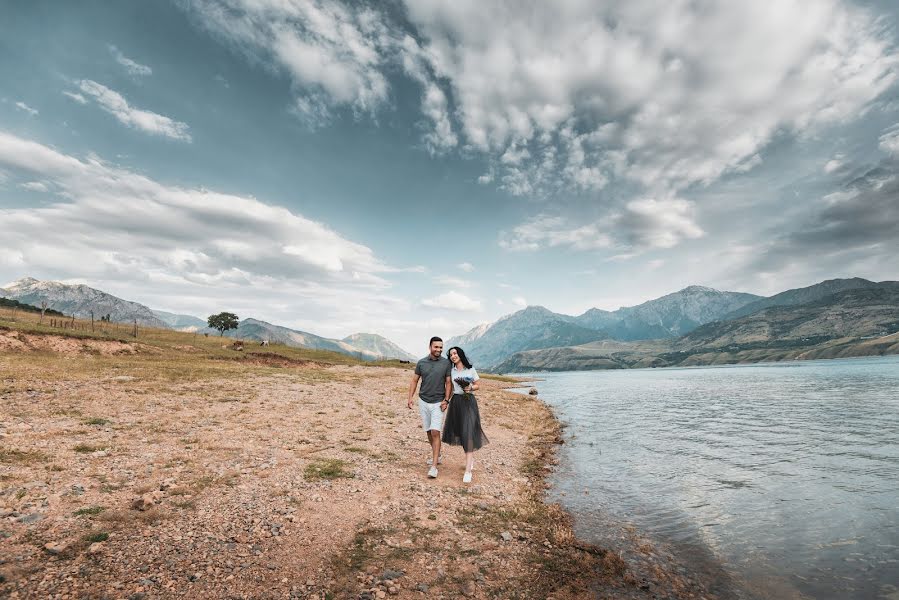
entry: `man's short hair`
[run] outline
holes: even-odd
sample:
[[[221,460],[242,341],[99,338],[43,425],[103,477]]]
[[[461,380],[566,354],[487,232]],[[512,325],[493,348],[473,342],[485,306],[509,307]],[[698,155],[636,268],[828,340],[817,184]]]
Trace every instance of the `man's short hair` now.
[[[431,338],[429,342],[429,347],[431,344],[432,346],[434,342],[443,342],[442,338],[438,337],[439,336],[435,336]]]

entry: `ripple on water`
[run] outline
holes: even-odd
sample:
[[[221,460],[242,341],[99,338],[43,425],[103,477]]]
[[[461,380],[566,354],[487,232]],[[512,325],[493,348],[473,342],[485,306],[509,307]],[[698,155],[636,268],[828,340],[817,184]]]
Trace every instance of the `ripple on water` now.
[[[631,523],[652,539],[684,549],[701,563],[719,561],[721,571],[742,581],[741,598],[812,598],[826,600],[899,599],[893,586],[899,579],[899,393],[899,356],[873,359],[727,367],[546,374],[541,394],[568,424],[568,443],[561,448],[561,466],[553,478],[555,494],[574,514],[578,533],[600,543],[616,523]]]

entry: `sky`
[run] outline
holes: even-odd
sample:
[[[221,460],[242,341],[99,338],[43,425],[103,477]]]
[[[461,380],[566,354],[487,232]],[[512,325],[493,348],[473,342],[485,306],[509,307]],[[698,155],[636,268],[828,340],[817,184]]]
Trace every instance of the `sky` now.
[[[196,0],[62,3],[38,0],[9,0],[0,6],[0,286],[24,276],[89,285],[157,309],[203,317],[224,310],[329,337],[369,331],[423,356],[430,335],[449,337],[532,304],[569,314],[634,305],[692,285],[767,295],[833,278],[899,279],[899,9],[891,2],[832,0],[670,0],[446,1]]]

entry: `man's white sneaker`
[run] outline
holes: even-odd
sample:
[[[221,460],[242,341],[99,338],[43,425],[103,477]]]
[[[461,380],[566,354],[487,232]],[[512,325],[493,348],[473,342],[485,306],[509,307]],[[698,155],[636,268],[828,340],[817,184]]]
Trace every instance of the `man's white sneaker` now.
[[[464,473],[463,479],[463,483],[470,483],[472,479],[472,474],[469,470]]]
[[[428,477],[431,478],[437,478],[438,474],[438,471],[436,467],[432,466],[429,470],[428,473]]]
[[[434,464],[433,463],[433,458],[428,458],[427,460],[427,464],[430,465]],[[437,465],[442,464],[442,456],[441,454],[438,458],[438,460]]]

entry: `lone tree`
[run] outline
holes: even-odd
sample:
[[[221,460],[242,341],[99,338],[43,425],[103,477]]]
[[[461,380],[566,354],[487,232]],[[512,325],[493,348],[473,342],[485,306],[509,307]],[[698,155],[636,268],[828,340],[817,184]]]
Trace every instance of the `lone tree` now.
[[[208,326],[219,331],[221,337],[225,331],[238,328],[239,320],[236,314],[228,312],[223,312],[216,315],[212,315],[208,317]]]

